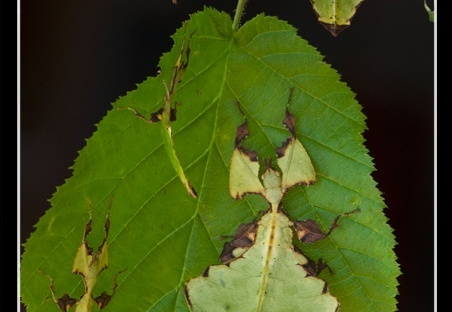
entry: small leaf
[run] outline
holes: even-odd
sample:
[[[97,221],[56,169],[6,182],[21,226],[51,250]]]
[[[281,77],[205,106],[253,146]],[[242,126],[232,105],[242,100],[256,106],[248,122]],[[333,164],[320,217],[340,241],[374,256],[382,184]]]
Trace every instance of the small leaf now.
[[[365,0],[311,0],[314,9],[318,17],[318,21],[334,36],[336,36],[351,24],[351,20],[355,14],[357,7]]]

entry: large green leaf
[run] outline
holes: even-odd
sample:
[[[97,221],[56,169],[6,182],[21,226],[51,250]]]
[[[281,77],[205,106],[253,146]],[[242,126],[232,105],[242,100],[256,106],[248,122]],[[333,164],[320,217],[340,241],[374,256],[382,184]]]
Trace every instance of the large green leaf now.
[[[227,236],[233,236],[240,224],[253,221],[259,212],[269,207],[264,199],[256,194],[235,201],[230,195],[228,187],[229,163],[234,147],[237,126],[247,119],[250,135],[244,143],[247,148],[258,151],[260,159],[274,156],[275,150],[289,137],[289,131],[282,124],[287,106],[296,119],[296,135],[308,152],[317,174],[316,185],[295,187],[286,194],[283,204],[291,220],[314,219],[326,231],[335,217],[359,206],[362,212],[341,219],[338,227],[327,239],[314,244],[301,246],[304,253],[312,259],[323,258],[335,274],[324,272],[319,276],[327,281],[331,292],[340,302],[342,311],[395,311],[398,267],[393,249],[395,241],[382,210],[385,205],[370,174],[374,168],[361,134],[365,129],[364,117],[352,93],[314,48],[298,37],[294,28],[275,18],[258,15],[234,33],[229,15],[210,9],[193,15],[173,36],[175,43],[171,52],[164,55],[160,61],[161,75],[149,78],[116,102],[78,157],[73,167],[73,175],[51,198],[52,206],[40,220],[26,245],[21,265],[21,296],[29,311],[59,311],[52,299],[48,279],[38,271],[43,271],[53,278],[56,296],[66,293],[76,299],[84,293],[82,279],[70,272],[89,217],[87,199],[92,202],[92,231],[87,238],[89,245],[96,247],[102,243],[105,218],[112,194],[114,198],[110,211],[110,230],[108,238],[109,268],[100,273],[94,289],[94,297],[105,291],[111,293],[113,276],[125,269],[117,278],[118,288],[104,311],[188,311],[183,289],[185,282],[203,272],[209,265],[216,264]],[[183,44],[189,42],[189,66],[171,98],[177,105],[177,119],[172,122],[174,145],[183,170],[198,194],[196,199],[190,196],[176,174],[164,146],[159,124],[148,124],[129,111],[116,108],[131,107],[147,116],[161,108],[166,92],[163,81],[170,81]],[[291,89],[294,93],[289,105],[288,100]]]

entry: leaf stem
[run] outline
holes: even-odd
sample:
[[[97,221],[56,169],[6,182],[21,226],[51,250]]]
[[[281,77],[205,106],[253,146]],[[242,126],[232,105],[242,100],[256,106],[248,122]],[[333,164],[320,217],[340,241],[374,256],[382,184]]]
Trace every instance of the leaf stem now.
[[[243,14],[244,8],[247,1],[248,0],[238,0],[238,3],[236,9],[232,27],[234,31],[237,31],[239,27],[240,21]]]

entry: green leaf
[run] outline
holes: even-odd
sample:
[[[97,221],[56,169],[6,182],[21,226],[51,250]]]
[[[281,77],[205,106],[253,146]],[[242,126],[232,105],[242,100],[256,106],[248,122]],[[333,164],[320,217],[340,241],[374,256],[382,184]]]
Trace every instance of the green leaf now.
[[[351,24],[351,20],[355,14],[357,7],[361,4],[363,0],[311,0],[314,9],[318,17],[318,21],[334,36],[336,36]]]
[[[40,220],[26,245],[21,265],[21,296],[29,311],[59,311],[51,296],[48,280],[39,270],[52,276],[57,297],[66,293],[73,298],[80,298],[85,291],[80,277],[71,273],[72,264],[89,216],[86,200],[92,201],[92,230],[87,239],[89,246],[100,246],[103,239],[103,228],[110,198],[114,195],[110,213],[110,230],[108,238],[108,267],[100,274],[93,291],[94,298],[105,291],[111,293],[113,279],[117,272],[126,270],[117,277],[117,289],[105,311],[189,311],[183,292],[185,282],[201,273],[210,265],[216,264],[227,235],[233,236],[239,225],[253,221],[259,212],[269,207],[260,195],[250,195],[235,201],[229,194],[228,174],[237,127],[244,122],[244,115],[248,122],[249,136],[243,145],[248,149],[258,151],[261,160],[274,156],[275,151],[291,134],[283,125],[286,108],[296,117],[295,132],[312,161],[318,180],[313,186],[296,186],[285,195],[283,204],[291,220],[314,219],[324,231],[336,216],[360,206],[361,212],[340,220],[338,228],[322,242],[300,246],[304,254],[313,259],[323,258],[335,274],[322,271],[321,278],[328,282],[331,294],[340,300],[341,311],[394,311],[396,303],[398,267],[393,249],[395,242],[392,232],[382,211],[384,203],[370,174],[374,168],[361,134],[365,129],[364,116],[350,89],[343,83],[337,73],[322,61],[322,56],[304,40],[298,37],[295,29],[283,21],[262,15],[257,16],[234,33],[230,16],[210,9],[192,15],[173,36],[174,47],[160,59],[161,75],[149,78],[115,102],[79,155],[73,167],[73,176],[57,189],[51,200],[52,206]],[[118,108],[131,107],[146,117],[159,110],[164,102],[166,91],[163,81],[170,81],[183,44],[188,40],[190,45],[188,66],[172,97],[177,109],[177,119],[171,123],[175,152],[188,179],[199,195],[196,199],[189,195],[173,167],[161,134],[161,124],[148,124],[129,111]],[[287,101],[292,90],[292,100]]]

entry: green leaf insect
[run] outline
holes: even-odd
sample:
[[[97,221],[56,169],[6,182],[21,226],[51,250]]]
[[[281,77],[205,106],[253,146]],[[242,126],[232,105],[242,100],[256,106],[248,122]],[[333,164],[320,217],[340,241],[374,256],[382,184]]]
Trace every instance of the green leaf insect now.
[[[270,205],[269,210],[255,223],[240,226],[237,234],[231,243],[226,243],[220,260],[227,264],[211,266],[200,276],[189,281],[186,285],[186,297],[193,312],[214,311],[235,311],[239,312],[258,311],[304,311],[333,312],[339,310],[339,301],[329,293],[326,283],[315,276],[315,270],[310,269],[310,261],[296,249],[292,243],[294,224],[284,213],[281,202],[287,189],[298,184],[308,185],[315,182],[315,173],[308,155],[299,140],[291,136],[277,152],[277,162],[282,171],[282,179],[279,172],[268,165],[262,176],[262,185],[258,178],[258,165],[255,153],[250,153],[237,145],[231,160],[230,187],[231,197],[240,198],[247,193],[261,193]],[[246,123],[238,128],[237,136],[239,142],[244,135]],[[285,122],[289,129],[293,116],[287,112]],[[310,231],[304,231],[299,238],[304,236]]]
[[[122,271],[115,275],[113,290],[111,296],[104,291],[101,295],[94,298],[92,293],[98,277],[101,272],[108,267],[108,250],[107,241],[110,225],[109,214],[107,214],[104,230],[105,234],[102,243],[95,252],[87,243],[86,239],[92,228],[91,210],[89,210],[90,214],[90,218],[86,225],[81,244],[77,251],[72,268],[72,273],[81,275],[85,288],[85,292],[78,300],[70,297],[67,293],[59,298],[55,295],[54,282],[53,278],[41,270],[39,271],[50,280],[50,288],[53,300],[57,304],[61,311],[67,312],[75,305],[75,312],[91,312],[95,303],[102,310],[110,302],[117,288],[116,277]]]
[[[361,4],[363,0],[311,0],[314,9],[318,17],[318,21],[334,36],[336,36],[351,24],[351,18],[355,15],[357,7]]]
[[[163,81],[166,93],[164,99],[163,107],[156,112],[151,114],[149,120],[136,110],[129,107],[120,107],[117,109],[127,109],[133,111],[137,117],[149,123],[159,123],[161,128],[161,132],[164,144],[164,146],[172,165],[177,174],[187,191],[193,198],[197,198],[197,194],[187,178],[175,151],[174,146],[174,142],[172,136],[171,122],[176,120],[176,107],[177,103],[173,102],[172,97],[175,92],[177,84],[182,81],[188,63],[190,50],[189,45],[185,46],[185,40],[182,43],[180,52],[176,63],[173,68],[173,74],[171,78],[170,88],[169,89],[165,81]]]

